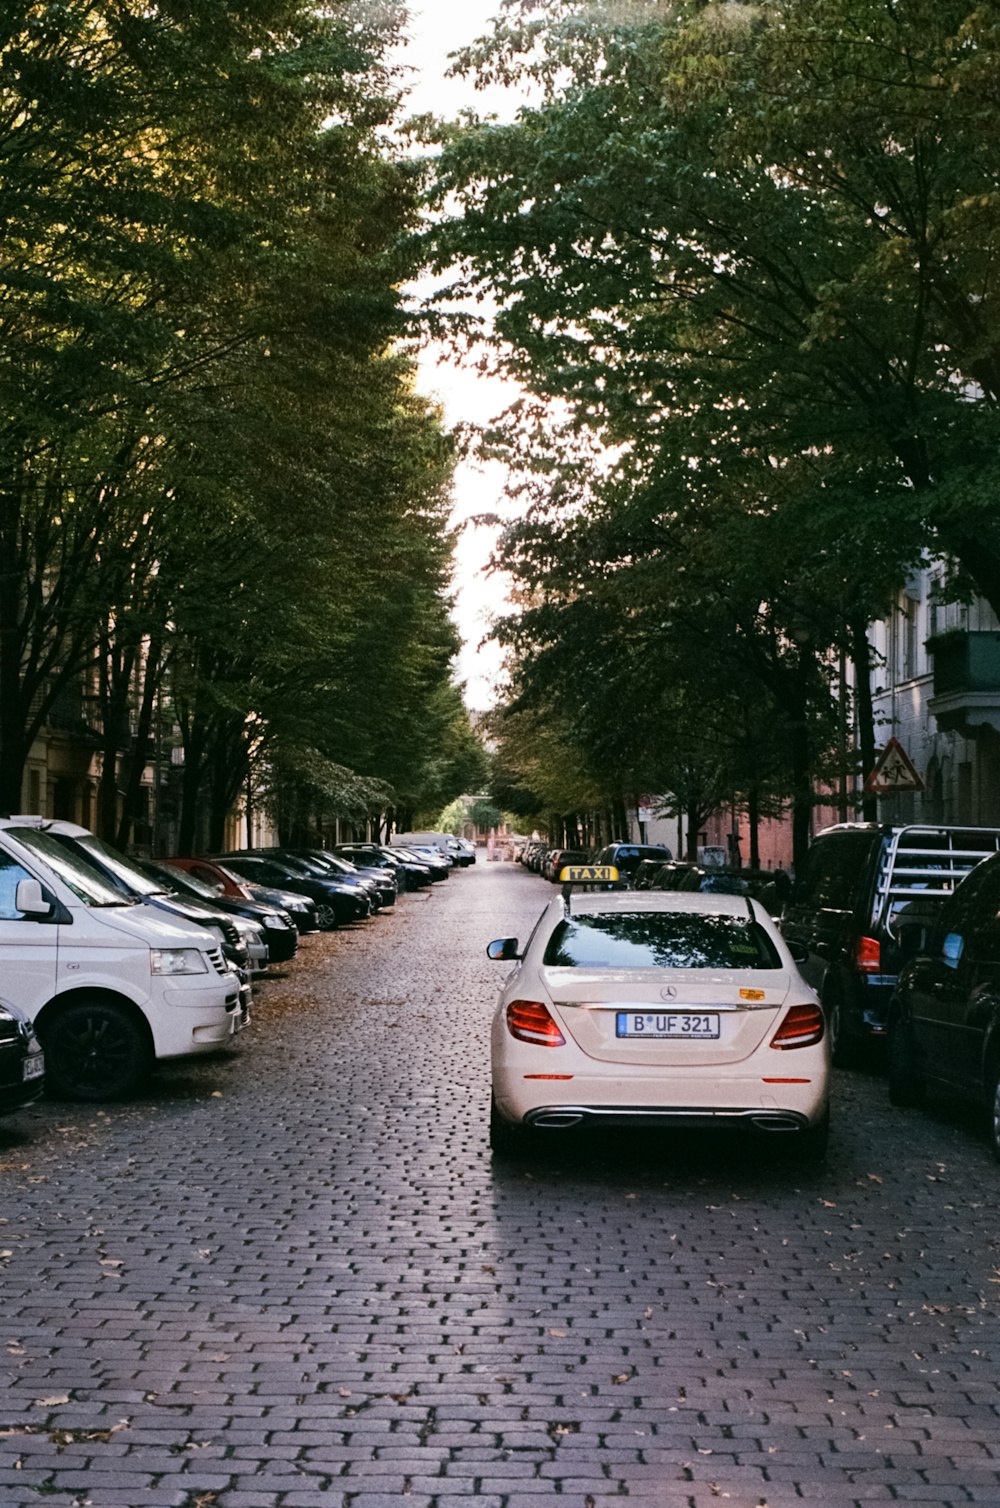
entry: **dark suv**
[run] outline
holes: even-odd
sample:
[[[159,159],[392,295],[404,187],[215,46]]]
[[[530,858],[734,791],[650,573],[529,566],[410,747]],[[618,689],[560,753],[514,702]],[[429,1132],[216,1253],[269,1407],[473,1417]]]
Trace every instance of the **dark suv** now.
[[[964,876],[988,855],[1000,850],[1000,829],[866,823],[846,823],[823,830],[813,842],[781,917],[782,934],[804,954],[800,971],[819,994],[825,1008],[835,1063],[843,1065],[857,1057],[862,1047],[886,1035],[889,1005],[902,964],[920,948],[944,900],[951,896]]]
[[[931,1086],[988,1108],[990,1137],[995,1156],[1000,1160],[1000,853],[978,865],[943,905],[919,952],[902,970],[889,1015],[888,1084],[891,1101],[899,1105],[919,1105]]]
[[[663,845],[656,845],[626,842],[614,842],[603,848],[590,862],[596,865],[617,867],[622,882],[628,885],[641,862],[655,859],[661,863],[669,862],[673,857],[670,849]]]

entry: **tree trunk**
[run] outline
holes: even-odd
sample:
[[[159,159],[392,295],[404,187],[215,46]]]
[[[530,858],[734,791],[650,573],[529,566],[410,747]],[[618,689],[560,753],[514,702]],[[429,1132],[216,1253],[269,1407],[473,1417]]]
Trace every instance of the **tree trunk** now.
[[[163,641],[157,638],[150,641],[146,654],[142,693],[138,714],[136,735],[130,750],[123,781],[123,806],[120,824],[115,841],[118,848],[124,851],[132,837],[139,810],[139,799],[145,766],[150,756],[153,737],[153,724],[162,668],[160,662]],[[155,786],[161,777],[158,766],[154,771],[154,804],[159,797]]]
[[[812,778],[812,753],[809,723],[809,684],[812,665],[811,651],[803,646],[799,651],[798,662],[789,678],[789,752],[793,805],[793,863],[798,874],[801,870],[811,838],[814,797]]]
[[[0,490],[0,812],[10,814],[20,811],[24,768],[29,748],[25,727],[27,707],[23,699],[21,679],[21,631],[19,605],[22,586],[17,558],[17,523],[19,516],[19,499],[12,479],[8,476]]]
[[[851,656],[855,671],[855,694],[857,710],[858,733],[863,779],[867,778],[876,766],[876,740],[873,703],[871,692],[871,647],[867,632],[867,624],[862,620],[854,620],[851,624]],[[864,795],[862,805],[862,814],[865,821],[876,821],[878,815],[877,798],[871,795]]]
[[[749,867],[753,869],[759,869],[760,863],[759,839],[760,833],[760,799],[758,785],[752,784],[747,796],[747,805],[749,836]]]
[[[114,642],[109,632],[102,636],[100,648],[100,704],[102,727],[101,758],[101,773],[98,790],[95,830],[100,837],[113,843],[119,830],[118,787],[118,758],[125,753],[129,743],[129,702],[136,655],[132,647],[125,648]]]
[[[225,824],[245,783],[249,766],[248,752],[241,719],[227,727],[216,725],[207,753],[208,797],[208,825],[207,840],[209,851],[216,852],[225,846]]]
[[[611,841],[629,841],[630,835],[627,812],[624,800],[619,797],[614,800],[612,806],[612,813],[613,829]]]
[[[686,813],[687,823],[687,841],[685,857],[689,863],[697,863],[697,856],[698,840],[702,818],[702,809],[699,803],[693,803],[688,806]]]
[[[198,852],[199,824],[199,799],[203,781],[206,734],[203,726],[196,719],[187,729],[181,728],[185,760],[181,788],[181,810],[178,834],[179,849],[183,855]]]

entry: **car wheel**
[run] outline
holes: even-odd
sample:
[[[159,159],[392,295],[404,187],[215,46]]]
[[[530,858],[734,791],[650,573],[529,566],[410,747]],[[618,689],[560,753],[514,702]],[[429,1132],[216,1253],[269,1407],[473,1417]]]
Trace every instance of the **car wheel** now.
[[[856,1065],[858,1058],[858,1048],[849,1036],[846,1029],[845,1015],[839,991],[833,989],[824,998],[824,1007],[830,1041],[832,1061],[838,1067],[851,1067]]]
[[[989,1136],[992,1149],[995,1158],[1000,1162],[1000,1070],[994,1070],[993,1087],[992,1094],[989,1101]]]
[[[318,903],[316,913],[316,920],[319,930],[328,931],[336,929],[338,924],[335,909],[331,904]]]
[[[919,1106],[924,1100],[926,1086],[920,1069],[918,1053],[911,1023],[903,1021],[897,1013],[890,1021],[887,1056],[887,1081],[890,1104],[902,1108]]]
[[[500,1116],[495,1101],[491,1096],[489,1134],[489,1143],[491,1151],[495,1157],[503,1159],[513,1159],[526,1157],[530,1153],[533,1141],[530,1129],[521,1124],[512,1123]]]
[[[153,1055],[150,1039],[142,1024],[124,1008],[115,1002],[94,998],[72,1002],[44,1022],[42,1037],[46,1060],[46,1078],[49,1089],[59,1097],[81,1102],[97,1102],[122,1098],[134,1091],[151,1070]]]

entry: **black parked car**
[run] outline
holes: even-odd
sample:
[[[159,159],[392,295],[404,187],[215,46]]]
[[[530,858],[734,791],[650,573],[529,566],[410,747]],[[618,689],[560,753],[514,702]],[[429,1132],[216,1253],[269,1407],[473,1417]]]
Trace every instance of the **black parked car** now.
[[[317,920],[321,930],[331,930],[339,926],[366,919],[372,912],[367,892],[364,888],[346,885],[332,878],[320,878],[306,872],[299,866],[259,852],[221,855],[219,861],[224,867],[249,882],[303,893],[316,903]]]
[[[394,875],[383,869],[364,865],[334,852],[320,849],[295,849],[278,849],[279,856],[293,859],[321,877],[328,875],[347,883],[360,883],[368,889],[374,911],[392,905],[396,902],[398,890]]]
[[[1000,830],[916,824],[896,827],[878,823],[845,823],[821,831],[812,845],[781,916],[781,932],[804,953],[801,972],[820,996],[826,1010],[834,1060],[843,1065],[855,1059],[861,1050],[886,1036],[889,1006],[901,967],[920,947],[927,921],[977,863],[1000,849]]]
[[[398,845],[394,844],[391,847],[393,853],[398,853],[407,862],[415,861],[427,869],[432,882],[446,881],[450,876],[452,867],[450,860],[446,860],[436,848],[424,846]]]
[[[890,1099],[896,1105],[919,1105],[931,1086],[968,1099],[988,1108],[991,1145],[1000,1161],[1000,853],[978,865],[937,910],[932,924],[926,928],[917,955],[902,969],[889,1011],[888,1077]]]
[[[147,863],[143,866],[154,879],[158,877],[170,888],[182,897],[207,902],[228,914],[240,916],[262,928],[268,951],[268,963],[284,962],[294,957],[297,950],[298,933],[290,914],[279,907],[269,906],[254,900],[232,898],[218,892],[214,887],[190,872],[168,864]]]
[[[209,886],[214,895],[237,899],[252,899],[289,915],[299,935],[318,930],[315,903],[303,894],[250,883],[237,876],[215,861],[201,857],[195,858],[174,858],[163,861],[193,875]]]
[[[404,859],[397,851],[377,845],[360,842],[336,845],[334,852],[360,868],[387,868],[395,877],[398,891],[415,890],[429,884],[431,880],[429,868],[413,859]]]
[[[10,1113],[39,1098],[44,1089],[44,1055],[31,1023],[18,1007],[0,1000],[0,1113]]]
[[[661,863],[666,863],[673,857],[670,849],[664,845],[644,844],[625,842],[614,842],[602,848],[591,861],[595,865],[612,866],[618,869],[623,886],[628,884],[641,862],[649,860],[656,860]]]

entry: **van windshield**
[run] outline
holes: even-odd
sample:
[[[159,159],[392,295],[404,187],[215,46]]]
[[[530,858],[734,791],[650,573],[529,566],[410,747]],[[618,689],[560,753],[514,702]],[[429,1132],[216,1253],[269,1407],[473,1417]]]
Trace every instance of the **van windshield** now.
[[[129,899],[121,894],[90,865],[50,835],[37,829],[15,828],[8,830],[21,846],[41,859],[68,887],[79,900],[88,906],[122,906],[130,903]]]
[[[54,835],[57,842],[69,853],[91,867],[101,871],[106,883],[116,887],[120,892],[133,897],[169,894],[168,887],[161,881],[153,879],[129,859],[95,836],[88,835]]]

